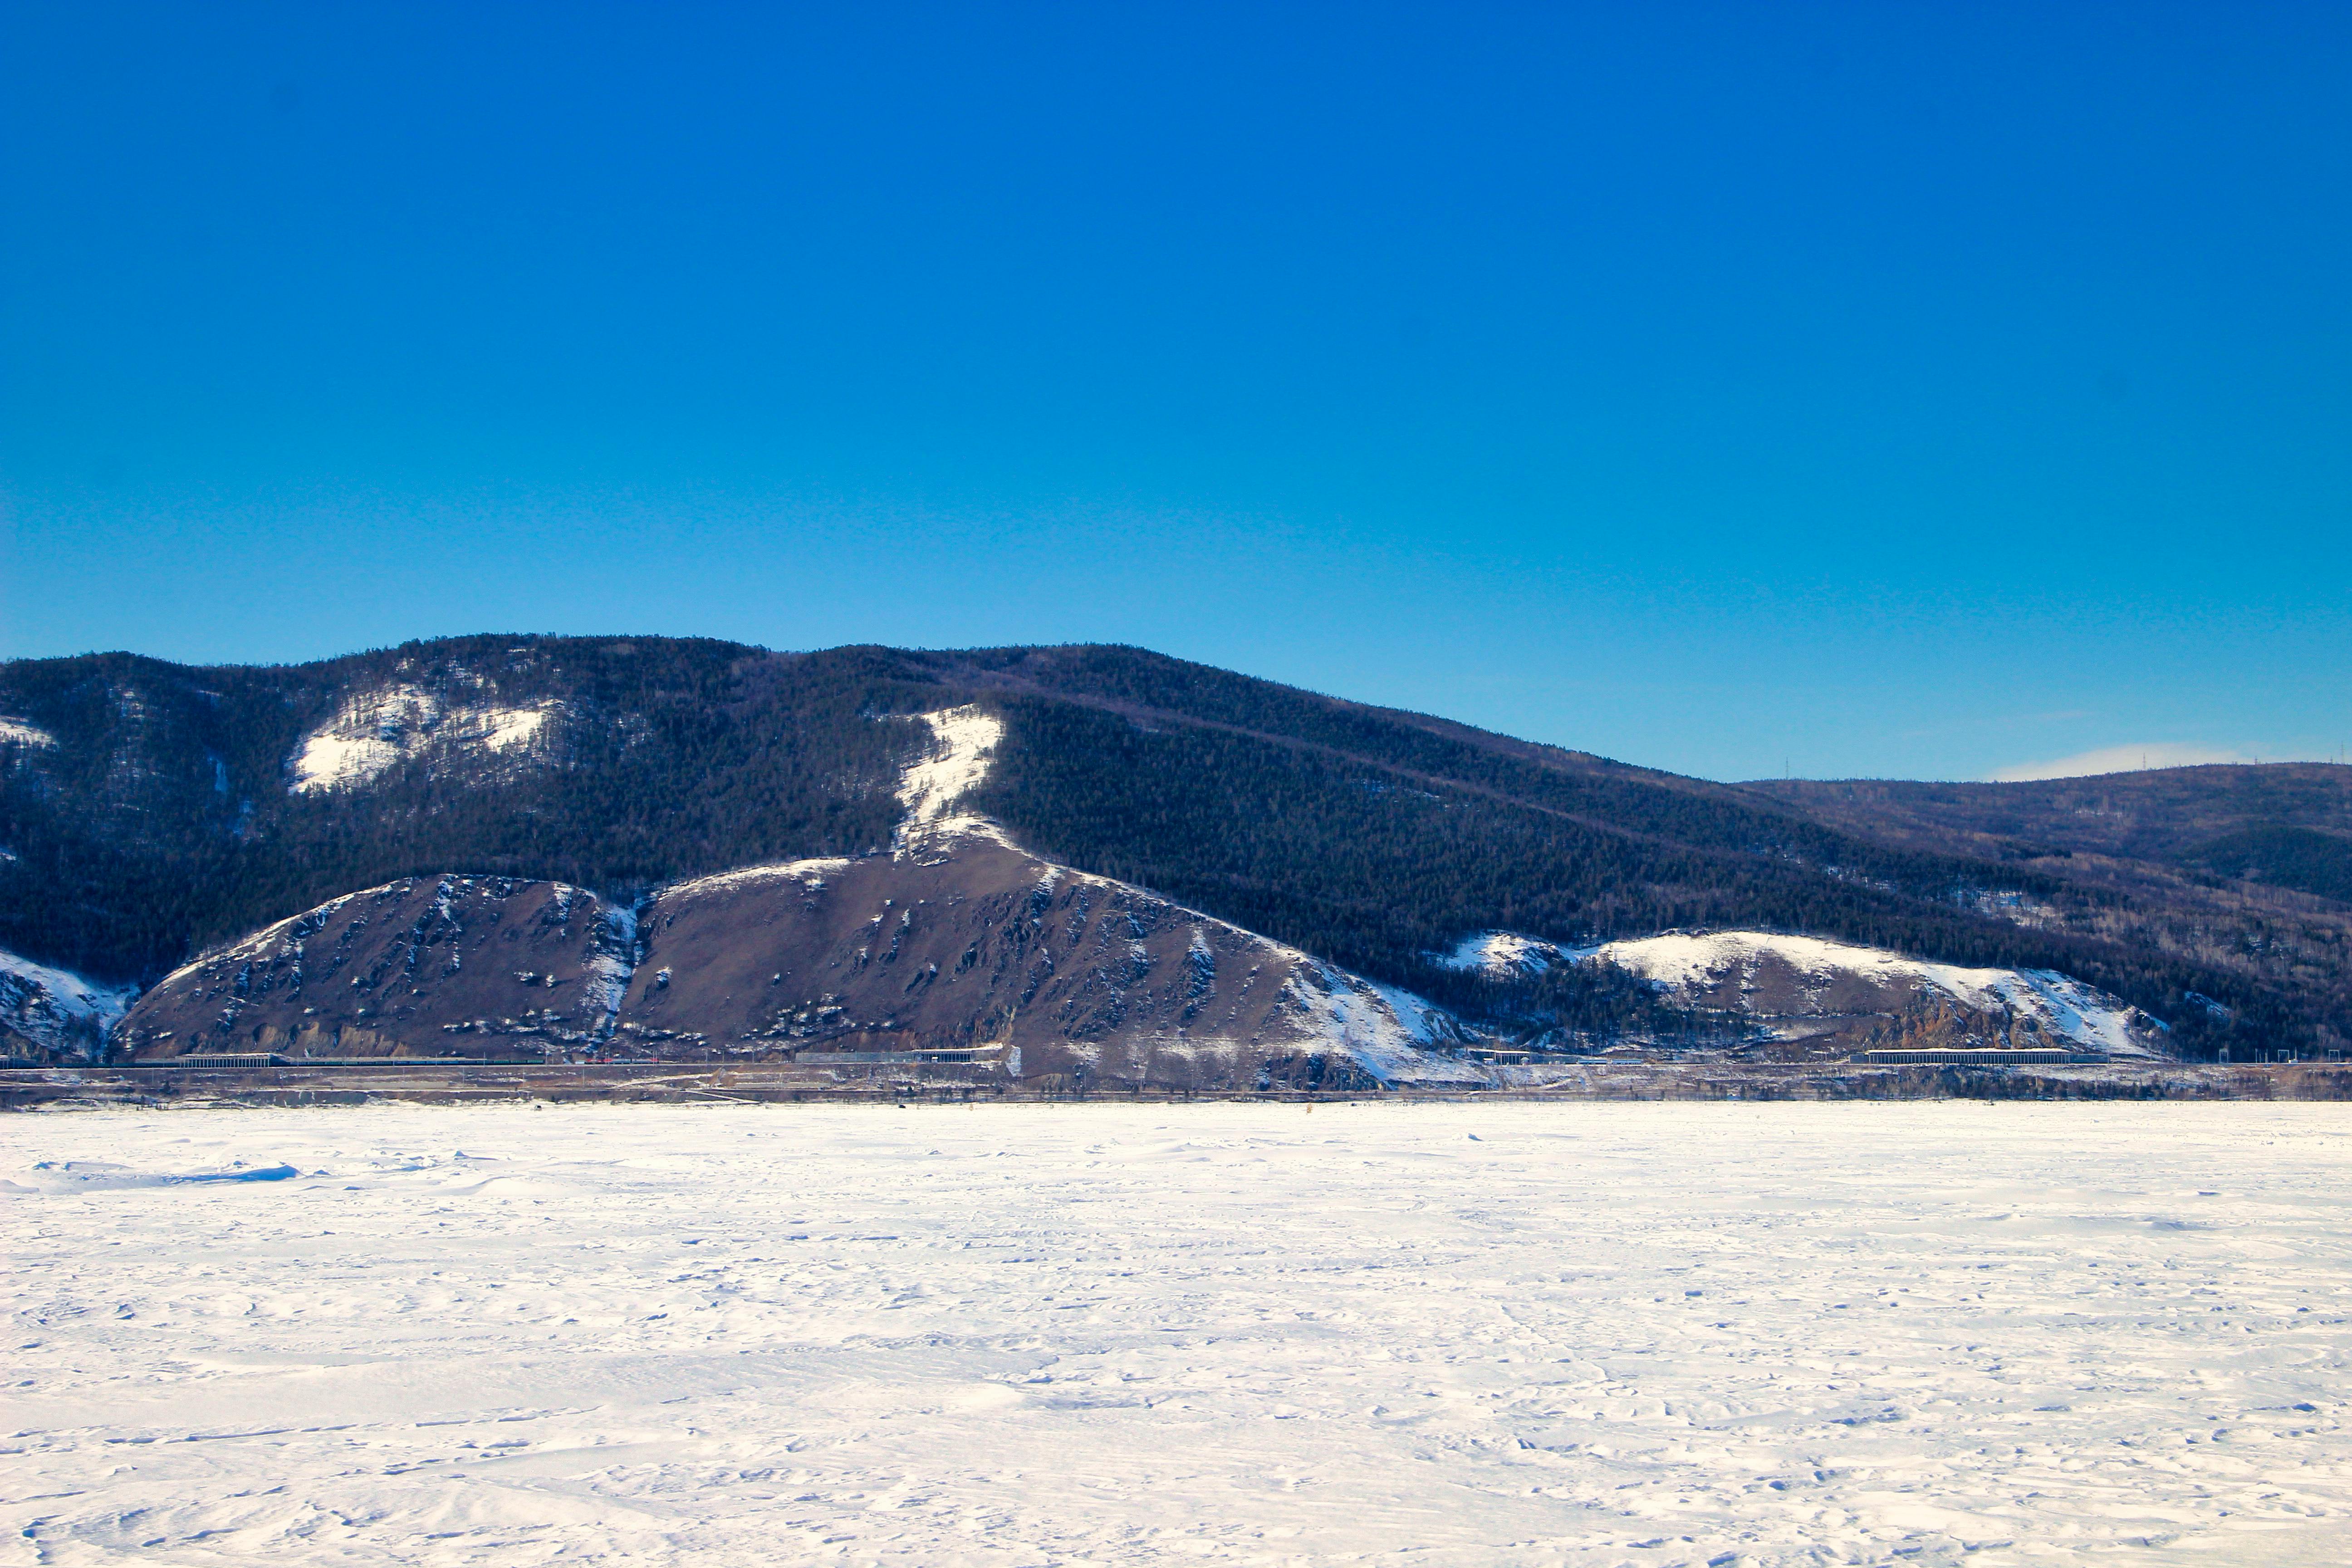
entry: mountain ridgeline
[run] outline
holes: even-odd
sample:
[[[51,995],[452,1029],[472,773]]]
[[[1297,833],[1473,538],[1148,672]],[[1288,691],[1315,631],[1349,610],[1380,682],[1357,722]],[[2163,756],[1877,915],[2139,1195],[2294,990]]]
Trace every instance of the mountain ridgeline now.
[[[658,887],[748,866],[885,851],[906,814],[899,783],[928,744],[915,716],[972,704],[1003,727],[988,767],[961,807],[997,821],[1025,852],[1153,893],[1471,1016],[1591,1037],[1677,1028],[1652,990],[1599,965],[1504,976],[1437,961],[1474,933],[1504,929],[1570,948],[1680,928],[1801,932],[1954,964],[2063,970],[2163,1019],[2181,1054],[2339,1046],[2352,1024],[2344,795],[2336,768],[2246,804],[2242,777],[2270,770],[2187,770],[2141,813],[2194,823],[2116,840],[2112,817],[2036,807],[2054,786],[1719,785],[1287,688],[1129,648],[1093,647],[922,652],[863,647],[798,655],[701,639],[483,637],[431,641],[301,666],[194,668],[120,654],[0,664],[0,949],[103,979],[151,982],[205,950],[360,889],[448,874],[562,882],[625,910]],[[2042,792],[1974,804],[1967,789]]]

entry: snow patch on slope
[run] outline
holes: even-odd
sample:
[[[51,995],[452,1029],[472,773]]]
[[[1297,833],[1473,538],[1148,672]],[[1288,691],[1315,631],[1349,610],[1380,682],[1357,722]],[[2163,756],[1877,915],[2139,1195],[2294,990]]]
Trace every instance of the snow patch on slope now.
[[[846,868],[853,863],[845,858],[826,858],[746,867],[663,886],[659,892],[664,898],[708,893],[780,880],[798,881],[810,891],[822,890],[827,878]]]
[[[406,756],[421,750],[442,715],[439,699],[423,689],[412,685],[352,695],[328,724],[306,736],[295,762],[294,793],[348,786],[373,779]]]
[[[961,819],[948,816],[955,802],[984,782],[990,762],[1003,735],[1003,721],[974,705],[966,706],[916,716],[931,730],[932,748],[926,756],[907,768],[896,795],[908,811],[907,826],[948,826]]]
[[[40,1049],[68,1056],[93,1056],[139,994],[137,986],[103,986],[65,971],[44,966],[5,951],[0,951],[0,1037],[12,1033]]]
[[[447,710],[436,694],[414,684],[352,695],[329,722],[307,735],[293,761],[291,793],[307,793],[361,785],[435,745],[473,746],[499,753],[525,750],[541,742],[549,719],[562,711],[563,705],[551,700],[526,705]]]
[[[1307,1037],[1335,1053],[1345,1054],[1381,1082],[1482,1083],[1486,1077],[1476,1068],[1435,1053],[1442,1047],[1461,1044],[1461,1026],[1449,1015],[1414,994],[1378,984],[1269,942],[1297,964],[1282,993],[1300,1015]]]
[[[505,751],[530,745],[538,740],[550,715],[560,709],[560,704],[548,701],[523,708],[496,708],[482,710],[470,716],[481,727],[480,742],[493,751]]]
[[[53,748],[58,743],[53,734],[23,720],[0,715],[0,743],[12,743],[32,747]]]
[[[1568,960],[1562,949],[1549,942],[1515,932],[1496,931],[1474,934],[1465,938],[1441,961],[1453,969],[1478,972],[1496,980],[1534,977]]]

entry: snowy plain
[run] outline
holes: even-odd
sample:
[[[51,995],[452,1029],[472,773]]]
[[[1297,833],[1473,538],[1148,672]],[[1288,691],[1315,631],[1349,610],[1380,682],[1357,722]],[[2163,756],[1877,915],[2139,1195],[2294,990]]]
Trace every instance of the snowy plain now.
[[[27,1115],[0,1121],[0,1205],[13,1324],[0,1458],[0,1563],[1279,1564],[2311,1563],[2351,1559],[2352,1115],[2331,1104],[1519,1104],[354,1108]]]

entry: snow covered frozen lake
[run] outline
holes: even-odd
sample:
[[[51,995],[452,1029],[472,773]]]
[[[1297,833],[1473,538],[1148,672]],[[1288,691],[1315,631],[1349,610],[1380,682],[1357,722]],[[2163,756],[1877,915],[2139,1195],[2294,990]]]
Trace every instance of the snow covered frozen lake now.
[[[14,1321],[0,1457],[0,1563],[1150,1564],[2313,1563],[2351,1560],[2352,1107],[2320,1104],[1591,1104],[416,1108],[19,1116],[0,1122],[0,1211]]]

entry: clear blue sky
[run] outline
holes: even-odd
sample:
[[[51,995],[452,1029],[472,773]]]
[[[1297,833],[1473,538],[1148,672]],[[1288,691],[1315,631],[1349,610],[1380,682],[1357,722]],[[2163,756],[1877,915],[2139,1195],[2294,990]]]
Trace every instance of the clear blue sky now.
[[[473,629],[697,633],[789,647],[1113,640],[1701,774],[1970,776],[2076,754],[2331,755],[2352,733],[2352,15],[2342,5],[1646,4],[1387,6],[8,5],[0,20],[0,655],[125,647],[179,659],[278,661]]]

